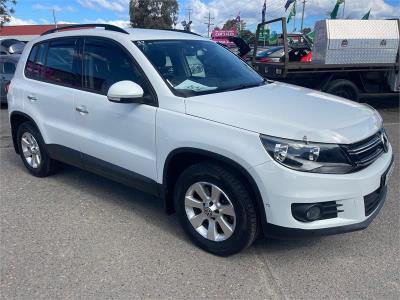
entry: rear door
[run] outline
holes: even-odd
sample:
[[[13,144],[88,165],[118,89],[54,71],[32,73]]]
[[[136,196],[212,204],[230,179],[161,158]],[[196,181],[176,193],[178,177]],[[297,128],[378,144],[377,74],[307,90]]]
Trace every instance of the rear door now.
[[[24,109],[27,114],[34,117],[39,126],[49,150],[54,157],[61,160],[69,159],[68,162],[77,165],[81,165],[79,150],[79,142],[76,138],[75,116],[74,109],[74,97],[76,88],[80,88],[81,84],[81,79],[77,69],[79,60],[78,56],[79,38],[60,38],[34,45],[32,49],[25,68],[25,75],[27,78],[25,86]],[[66,151],[70,150],[68,156]]]
[[[151,98],[155,101],[155,95],[147,79],[127,49],[123,46],[109,39],[103,38],[87,37],[84,42],[83,53],[83,59],[82,90],[77,92],[75,100],[76,118],[80,143],[80,148],[83,154],[85,166],[88,170],[122,181],[126,180],[131,184],[137,179],[142,179],[145,183],[157,178],[156,168],[155,129],[156,105],[129,103],[114,103],[109,101],[106,95],[111,85],[119,81],[128,80],[135,82],[143,88],[145,96]]]

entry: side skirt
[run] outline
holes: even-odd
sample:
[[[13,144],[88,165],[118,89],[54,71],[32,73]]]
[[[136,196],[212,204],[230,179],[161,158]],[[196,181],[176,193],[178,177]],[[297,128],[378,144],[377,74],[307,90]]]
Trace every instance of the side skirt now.
[[[123,184],[142,191],[151,195],[160,197],[161,185],[149,178],[129,170],[113,164],[64,146],[53,144],[46,144],[46,150],[51,158],[62,162],[88,171],[99,175],[109,179]]]

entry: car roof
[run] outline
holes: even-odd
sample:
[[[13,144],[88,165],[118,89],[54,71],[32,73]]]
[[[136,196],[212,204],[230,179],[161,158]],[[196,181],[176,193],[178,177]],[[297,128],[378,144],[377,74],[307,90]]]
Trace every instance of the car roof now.
[[[107,37],[118,40],[119,39],[125,39],[133,41],[150,40],[209,40],[207,39],[195,34],[182,32],[183,31],[165,30],[151,29],[129,28],[123,29],[128,33],[123,33],[110,30],[106,30],[101,28],[88,28],[90,29],[68,30],[63,30],[56,32],[43,35],[34,41],[42,41],[53,38],[73,36],[98,36]]]
[[[127,28],[126,30],[132,38],[132,40],[160,40],[183,39],[197,40],[201,39],[204,40],[205,38],[199,35],[187,32],[170,30],[147,29],[135,28]]]

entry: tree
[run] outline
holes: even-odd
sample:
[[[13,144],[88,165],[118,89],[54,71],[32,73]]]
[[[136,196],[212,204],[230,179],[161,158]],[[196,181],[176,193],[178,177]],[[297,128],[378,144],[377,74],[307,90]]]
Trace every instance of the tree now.
[[[248,30],[242,30],[241,33],[241,37],[249,44],[255,44],[255,34]]]
[[[238,21],[235,19],[229,19],[231,20],[227,20],[223,26],[223,30],[237,29],[238,31],[238,35],[248,42],[254,43],[255,39],[255,35],[251,32],[252,31],[246,30],[246,22],[242,20],[240,20],[240,29],[239,26]]]
[[[238,27],[238,21],[235,19],[229,19],[231,20],[227,20],[223,26],[223,30],[237,29]],[[246,24],[242,19],[240,22],[241,27],[240,25],[241,30],[245,30]]]
[[[10,3],[12,5],[16,5],[17,1],[15,0],[0,0],[0,26],[2,26],[6,23],[10,22],[11,20],[11,14],[13,14],[15,12],[13,7],[9,7]]]
[[[177,23],[177,19],[179,8],[177,0],[130,0],[129,8],[130,18],[130,22],[132,27],[146,28],[159,29],[171,29],[173,25]]]

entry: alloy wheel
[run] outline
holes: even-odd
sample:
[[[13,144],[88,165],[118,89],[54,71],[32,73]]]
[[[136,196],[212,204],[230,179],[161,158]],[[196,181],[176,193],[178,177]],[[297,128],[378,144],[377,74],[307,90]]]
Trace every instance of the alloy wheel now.
[[[31,133],[27,132],[26,132],[22,135],[21,140],[21,146],[24,157],[29,166],[35,169],[40,167],[42,160],[40,149],[38,144],[35,138]]]
[[[205,238],[209,240],[218,242],[226,240],[231,237],[235,229],[236,223],[236,216],[234,207],[228,196],[218,187],[212,183],[204,182],[197,182],[189,187],[185,195],[185,209],[188,220],[196,231]]]

